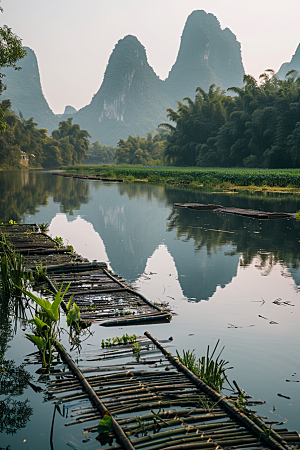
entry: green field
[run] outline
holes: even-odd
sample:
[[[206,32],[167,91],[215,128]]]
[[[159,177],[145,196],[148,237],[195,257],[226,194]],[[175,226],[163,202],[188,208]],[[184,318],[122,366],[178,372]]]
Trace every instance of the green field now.
[[[128,180],[142,180],[150,182],[160,182],[174,184],[190,184],[215,187],[228,188],[236,186],[247,187],[267,187],[296,188],[300,188],[300,169],[257,169],[235,168],[205,168],[157,167],[126,166],[116,165],[104,165],[100,166],[92,165],[86,166],[69,166],[61,168],[69,173],[73,173],[100,176],[98,177],[121,178]]]

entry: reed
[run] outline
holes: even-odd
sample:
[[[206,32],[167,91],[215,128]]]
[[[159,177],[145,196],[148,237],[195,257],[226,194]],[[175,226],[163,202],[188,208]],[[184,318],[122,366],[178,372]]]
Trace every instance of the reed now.
[[[23,258],[21,254],[14,252],[9,242],[8,242],[5,234],[0,232],[0,256],[1,260],[0,267],[1,273],[0,277],[1,291],[3,297],[19,297],[19,293],[18,286],[25,287],[29,278],[23,264]]]
[[[218,340],[210,356],[209,351],[209,347],[208,345],[206,355],[196,361],[196,357],[193,350],[183,351],[183,357],[180,356],[177,350],[176,351],[179,361],[198,377],[202,379],[207,385],[211,387],[219,393],[223,388],[224,383],[226,382],[232,387],[229,382],[226,374],[226,370],[232,369],[232,367],[225,367],[228,365],[228,361],[221,359],[221,355],[225,347],[224,346],[218,355],[215,360],[213,358],[217,350],[219,340]]]

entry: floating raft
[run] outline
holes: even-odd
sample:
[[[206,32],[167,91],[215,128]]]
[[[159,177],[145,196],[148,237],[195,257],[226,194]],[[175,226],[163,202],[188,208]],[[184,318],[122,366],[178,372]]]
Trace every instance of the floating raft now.
[[[64,289],[70,284],[68,291],[63,300],[62,306],[66,311],[66,304],[69,300],[71,296],[80,309],[82,321],[97,323],[103,326],[133,325],[153,321],[170,321],[172,316],[170,312],[155,305],[118,278],[109,272],[105,263],[98,263],[80,263],[48,267],[47,270],[47,279],[53,291],[57,292],[62,284]]]
[[[296,214],[294,213],[270,212],[266,212],[257,210],[236,208],[232,207],[224,207],[220,205],[209,204],[191,203],[174,203],[174,206],[184,208],[196,210],[211,210],[217,212],[232,214],[254,218],[263,219],[272,219],[291,218],[295,218]]]
[[[5,235],[11,246],[14,251],[23,255],[23,259],[26,269],[31,270],[39,266],[43,266],[43,267],[60,264],[88,261],[75,253],[71,253],[69,249],[63,247],[59,247],[55,241],[50,237],[47,234],[39,232],[39,228],[34,224],[15,224],[13,225],[6,225],[0,226],[0,232]]]
[[[29,271],[42,269],[47,274],[45,278],[55,295],[62,284],[64,290],[69,285],[68,291],[64,298],[62,305],[63,309],[67,312],[66,305],[72,295],[72,303],[76,302],[80,309],[82,321],[87,322],[98,323],[103,326],[113,326],[142,324],[152,322],[169,322],[172,316],[169,310],[154,304],[132,288],[117,276],[112,274],[108,269],[106,263],[98,262],[90,262],[66,248],[59,247],[55,241],[45,233],[38,232],[39,228],[35,224],[21,225],[9,225],[0,227],[0,232],[4,233],[13,250],[23,255],[25,268]]]
[[[80,426],[86,442],[96,438],[98,434],[98,424],[104,415],[112,415],[112,430],[108,436],[101,439],[98,447],[108,450],[137,449],[156,450],[163,449],[174,450],[239,448],[286,450],[291,450],[290,445],[299,445],[300,441],[298,432],[290,432],[285,428],[274,428],[276,421],[264,422],[255,414],[248,415],[234,405],[238,400],[238,394],[228,397],[220,395],[192,373],[155,338],[146,332],[144,337],[137,338],[141,352],[137,355],[133,353],[133,344],[95,350],[89,355],[81,355],[81,371],[61,345],[58,349],[61,357],[67,367],[53,370],[47,385],[48,400],[58,405],[59,412],[65,417],[65,426]],[[263,402],[250,400],[246,402],[247,409],[252,404],[256,405]]]
[[[112,182],[122,182],[125,180],[121,179],[111,178],[96,176],[82,175],[74,174],[56,173],[52,173],[53,176],[60,176],[70,178],[76,178],[81,179],[94,180]]]

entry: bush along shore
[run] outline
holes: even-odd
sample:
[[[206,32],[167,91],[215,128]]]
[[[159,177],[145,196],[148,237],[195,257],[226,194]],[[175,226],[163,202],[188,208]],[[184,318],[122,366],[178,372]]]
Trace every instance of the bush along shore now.
[[[78,165],[76,166],[65,166],[61,168],[67,173],[72,174],[94,176],[101,178],[122,179],[125,181],[140,181],[171,184],[188,185],[210,188],[218,188],[222,190],[243,189],[276,190],[300,191],[300,169],[262,169],[228,168],[206,168],[156,167],[129,166],[113,165],[92,165],[84,166]]]

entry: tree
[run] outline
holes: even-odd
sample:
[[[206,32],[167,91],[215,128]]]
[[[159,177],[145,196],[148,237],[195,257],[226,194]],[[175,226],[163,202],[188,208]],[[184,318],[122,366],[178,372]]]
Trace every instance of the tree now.
[[[21,69],[16,65],[19,60],[26,56],[26,50],[23,49],[21,39],[15,34],[12,31],[7,25],[3,25],[3,27],[0,27],[0,69],[6,67],[11,67],[17,70]],[[0,107],[0,134],[5,131],[6,125],[3,119],[3,111]],[[5,88],[5,86],[2,81],[4,74],[0,73],[0,96]],[[0,6],[0,12],[3,12],[3,10]]]

